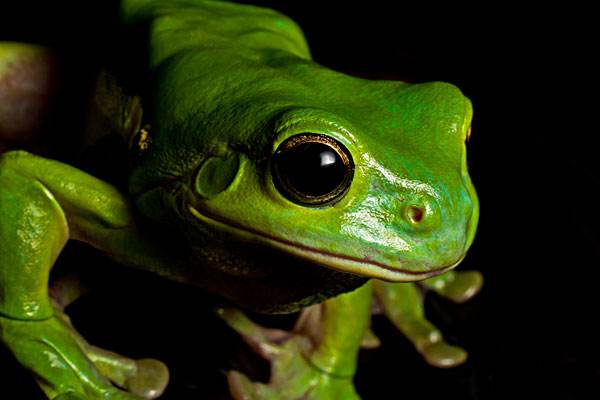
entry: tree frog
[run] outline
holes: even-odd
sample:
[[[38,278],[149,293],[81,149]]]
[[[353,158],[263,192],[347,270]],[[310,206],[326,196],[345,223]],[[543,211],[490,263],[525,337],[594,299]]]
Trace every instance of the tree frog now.
[[[361,79],[333,71],[313,62],[301,30],[291,19],[275,11],[253,6],[206,0],[122,0],[119,18],[126,32],[143,32],[148,52],[144,63],[144,93],[132,93],[116,68],[99,73],[82,138],[83,154],[107,141],[128,154],[128,163],[119,172],[125,189],[59,159],[10,148],[27,132],[31,116],[16,112],[45,100],[26,84],[40,77],[39,67],[49,60],[47,50],[31,45],[4,42],[0,46],[0,135],[6,151],[0,155],[0,337],[19,362],[32,373],[50,399],[131,399],[160,397],[168,381],[168,369],[159,360],[133,360],[89,344],[72,326],[63,308],[76,296],[76,285],[49,282],[49,273],[67,240],[83,241],[125,265],[202,288],[243,309],[267,313],[288,313],[303,310],[291,333],[260,327],[231,305],[216,312],[263,356],[273,363],[270,383],[255,383],[239,372],[228,373],[231,394],[238,399],[359,399],[352,383],[359,346],[374,346],[378,340],[369,329],[371,308],[379,308],[415,345],[429,363],[439,367],[455,366],[465,360],[466,352],[444,342],[439,331],[425,319],[417,282],[455,301],[467,301],[483,284],[480,273],[450,271],[462,261],[475,236],[479,210],[477,196],[467,171],[465,142],[470,134],[472,104],[455,86],[440,82],[419,84]]]

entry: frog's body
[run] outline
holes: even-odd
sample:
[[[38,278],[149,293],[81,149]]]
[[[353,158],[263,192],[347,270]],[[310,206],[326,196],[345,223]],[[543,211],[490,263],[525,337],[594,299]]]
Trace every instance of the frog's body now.
[[[444,344],[438,331],[424,319],[418,293],[411,284],[390,283],[423,280],[448,271],[461,261],[473,240],[478,216],[477,198],[467,172],[465,143],[470,127],[471,105],[458,89],[444,82],[413,85],[397,82],[356,79],[313,64],[301,31],[291,20],[271,10],[210,1],[178,1],[124,0],[121,17],[126,26],[149,22],[151,87],[144,99],[128,95],[109,74],[101,74],[92,104],[85,142],[92,145],[112,135],[131,148],[132,166],[126,195],[111,185],[65,163],[14,150],[0,157],[0,335],[21,363],[33,371],[50,398],[135,398],[111,386],[107,379],[147,398],[158,396],[167,380],[163,365],[149,360],[134,362],[92,347],[74,332],[48,295],[48,273],[67,239],[87,242],[120,262],[210,290],[246,308],[264,312],[291,312],[347,291],[354,291],[308,309],[280,351],[275,351],[269,333],[230,309],[220,314],[275,364],[271,386],[252,384],[239,374],[230,375],[232,391],[238,397],[275,398],[356,398],[351,382],[358,348],[367,331],[373,289],[387,314],[433,365],[450,366],[464,360],[464,354]],[[459,302],[475,294],[481,283],[479,275],[448,273],[424,282],[435,290]],[[32,47],[16,47],[7,53],[26,60]],[[384,280],[364,284],[369,277]]]

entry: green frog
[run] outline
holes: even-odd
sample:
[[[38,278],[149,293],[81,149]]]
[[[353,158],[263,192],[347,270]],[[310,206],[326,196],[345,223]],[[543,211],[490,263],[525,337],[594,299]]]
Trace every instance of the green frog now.
[[[352,382],[359,348],[377,346],[378,340],[369,327],[372,308],[382,311],[413,343],[429,364],[450,368],[465,361],[466,351],[446,343],[438,329],[424,318],[421,288],[425,287],[459,303],[470,299],[483,285],[478,271],[454,272],[474,240],[479,212],[478,199],[467,170],[466,149],[472,114],[472,104],[454,85],[438,82],[420,84],[355,78],[314,63],[301,30],[293,20],[271,9],[225,2],[197,0],[122,0],[120,7],[120,23],[138,34],[142,26],[148,51],[143,76],[147,77],[144,94],[130,92],[117,71],[101,70],[90,104],[86,127],[81,133],[83,150],[108,140],[126,151],[128,163],[119,173],[127,184],[125,189],[61,160],[10,147],[30,118],[14,112],[22,102],[44,102],[44,96],[14,95],[14,82],[35,82],[35,69],[51,58],[45,48],[19,43],[0,43],[0,97],[2,104],[0,135],[5,151],[0,160],[0,338],[51,399],[150,399],[160,397],[168,382],[168,367],[154,359],[134,360],[89,344],[73,327],[63,308],[78,296],[76,283],[48,281],[51,269],[66,243],[71,239],[92,245],[119,263],[197,287],[222,297],[225,305],[215,311],[272,365],[270,383],[256,383],[235,370],[227,374],[231,393],[235,399],[359,399]],[[232,305],[261,313],[289,313],[302,310],[294,329],[289,332],[261,327]]]

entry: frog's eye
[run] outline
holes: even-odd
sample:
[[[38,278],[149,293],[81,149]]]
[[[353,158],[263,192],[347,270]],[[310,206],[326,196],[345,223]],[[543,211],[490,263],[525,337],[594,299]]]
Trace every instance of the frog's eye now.
[[[332,203],[342,197],[350,187],[354,172],[354,164],[350,153],[344,145],[329,136],[311,133],[305,133],[293,136],[281,143],[275,152],[272,164],[272,173],[275,185],[281,194],[290,200],[303,205],[316,206]]]

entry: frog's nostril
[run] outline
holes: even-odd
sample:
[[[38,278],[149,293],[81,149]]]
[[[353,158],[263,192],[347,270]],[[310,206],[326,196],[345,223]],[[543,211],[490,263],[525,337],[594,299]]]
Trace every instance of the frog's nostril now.
[[[422,208],[417,206],[412,205],[407,207],[406,212],[406,217],[407,221],[413,225],[418,225],[422,222],[425,212],[426,211]]]
[[[441,218],[435,199],[421,198],[412,199],[410,200],[402,206],[399,217],[402,219],[404,225],[417,231],[429,231],[440,226]]]

